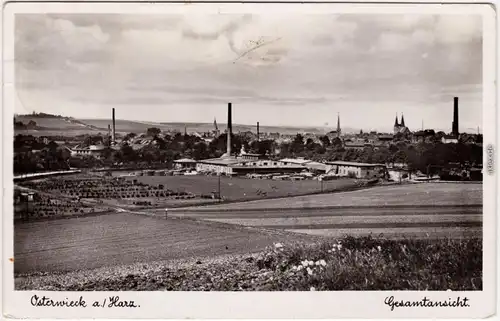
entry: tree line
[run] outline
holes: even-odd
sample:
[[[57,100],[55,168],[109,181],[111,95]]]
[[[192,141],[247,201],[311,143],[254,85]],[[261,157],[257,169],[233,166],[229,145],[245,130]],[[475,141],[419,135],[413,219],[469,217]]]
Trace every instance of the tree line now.
[[[83,146],[87,146],[100,143],[106,146],[101,153],[102,157],[98,159],[91,157],[72,157],[67,149],[51,141],[46,145],[34,139],[30,141],[29,136],[16,135],[14,142],[15,157],[14,162],[15,172],[22,173],[49,170],[66,169],[70,166],[81,168],[133,164],[142,164],[146,166],[159,165],[170,168],[175,160],[181,158],[191,158],[197,160],[220,157],[226,152],[227,134],[222,134],[208,142],[198,136],[180,133],[160,135],[160,131],[153,128],[146,131],[151,142],[139,148],[134,148],[133,140],[138,138],[133,132],[124,137],[124,143],[117,147],[110,146],[109,138],[98,135],[87,135],[81,138]],[[337,160],[370,163],[403,163],[412,171],[420,171],[424,173],[433,173],[452,163],[471,166],[482,165],[482,147],[474,144],[445,144],[437,140],[413,144],[405,141],[398,141],[377,148],[367,147],[360,149],[346,149],[339,138],[330,139],[326,136],[319,137],[319,143],[310,138],[306,139],[298,133],[290,142],[278,143],[272,140],[254,141],[234,133],[231,140],[233,154],[238,154],[243,147],[246,152],[267,155],[272,159],[295,157],[302,157],[320,162]],[[24,149],[26,140],[34,145],[29,149],[39,149],[38,154]]]

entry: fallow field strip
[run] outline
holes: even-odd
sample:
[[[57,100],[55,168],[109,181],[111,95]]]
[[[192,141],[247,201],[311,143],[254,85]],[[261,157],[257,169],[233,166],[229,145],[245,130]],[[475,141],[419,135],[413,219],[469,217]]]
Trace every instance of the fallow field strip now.
[[[483,185],[479,183],[477,184],[447,183],[420,183],[414,184],[383,186],[379,186],[367,189],[340,193],[311,195],[265,200],[259,200],[242,203],[214,205],[209,207],[212,210],[222,210],[263,209],[303,209],[320,207],[357,207],[361,206],[374,207],[394,206],[398,205],[405,206],[434,206],[451,205],[455,206],[472,205],[482,206],[483,202]],[[207,207],[196,207],[191,210],[199,209],[202,210]]]
[[[318,236],[335,237],[342,237],[346,235],[381,235],[392,238],[411,237],[427,238],[444,237],[456,238],[473,237],[480,237],[482,233],[483,216],[482,205],[482,185],[478,184],[424,184],[375,187],[370,189],[341,193],[314,195],[277,199],[253,201],[244,203],[215,205],[195,208],[172,209],[171,215],[196,220],[203,220],[222,223],[281,230]]]
[[[248,253],[262,250],[274,242],[286,240],[286,236],[272,235],[251,230],[230,228],[226,226],[218,226],[175,219],[164,219],[126,213],[112,213],[114,214],[15,224],[15,273],[82,270],[108,266],[165,260],[191,258],[200,258],[230,254]]]

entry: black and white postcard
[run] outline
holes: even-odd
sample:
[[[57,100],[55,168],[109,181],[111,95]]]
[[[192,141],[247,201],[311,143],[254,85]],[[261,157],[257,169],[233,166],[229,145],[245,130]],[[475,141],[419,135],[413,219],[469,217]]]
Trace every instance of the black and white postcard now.
[[[3,4],[3,258],[4,316],[11,318],[299,318],[486,317],[495,314],[496,282],[496,72],[496,15],[494,6],[485,4],[239,3],[20,3]]]

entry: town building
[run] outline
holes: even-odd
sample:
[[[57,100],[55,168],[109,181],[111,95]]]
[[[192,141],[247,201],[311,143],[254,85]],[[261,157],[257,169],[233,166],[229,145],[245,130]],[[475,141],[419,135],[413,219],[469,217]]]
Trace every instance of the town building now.
[[[427,143],[431,142],[435,135],[435,131],[433,130],[421,130],[414,133],[413,132],[412,138],[412,142],[415,143],[422,143],[426,142]]]
[[[264,137],[269,139],[276,140],[280,138],[281,136],[281,134],[277,132],[273,133],[272,132],[270,133],[266,133]]]
[[[377,139],[378,141],[383,142],[388,144],[393,141],[394,137],[393,135],[387,134],[378,134]]]
[[[340,176],[347,176],[352,175],[357,178],[386,178],[388,174],[387,170],[387,166],[384,164],[375,164],[363,163],[340,161],[333,161],[325,163],[329,166],[330,164],[331,168],[327,174],[332,174]]]
[[[66,147],[70,152],[71,157],[76,157],[91,156],[97,158],[101,158],[106,148],[104,145],[101,144],[99,145],[82,146],[78,145],[72,148],[68,147]]]
[[[372,146],[368,143],[349,142],[345,142],[344,145],[344,149],[349,150],[362,150],[367,147],[371,147]]]
[[[458,143],[458,139],[457,136],[453,135],[444,135],[442,138],[442,143],[447,144],[454,143],[454,144]]]
[[[189,169],[193,170],[196,169],[196,165],[197,163],[196,161],[192,159],[185,158],[183,159],[174,160],[174,168],[178,170],[184,170]]]

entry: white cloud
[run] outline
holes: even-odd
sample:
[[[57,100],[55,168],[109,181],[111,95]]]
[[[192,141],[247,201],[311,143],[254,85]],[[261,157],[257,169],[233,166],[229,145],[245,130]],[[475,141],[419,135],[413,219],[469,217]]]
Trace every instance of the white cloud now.
[[[439,41],[443,43],[453,44],[460,43],[467,43],[472,40],[470,39],[479,38],[482,33],[482,21],[481,16],[464,16],[448,15],[438,16],[435,27],[436,33]]]
[[[63,19],[55,19],[47,18],[46,23],[49,31],[57,33],[61,35],[67,46],[76,50],[87,49],[100,49],[103,45],[107,43],[110,38],[108,34],[104,33],[98,25],[88,26],[89,27],[76,26],[71,21]]]
[[[474,41],[481,35],[476,18],[423,16],[321,15],[303,15],[285,16],[264,14],[257,16],[227,15],[169,16],[164,19],[133,16],[110,19],[99,17],[77,19],[39,16],[38,20],[45,23],[20,25],[18,54],[27,60],[37,58],[36,64],[16,64],[16,80],[22,89],[22,96],[31,96],[30,105],[89,106],[79,111],[99,114],[100,109],[116,103],[118,97],[131,116],[136,108],[154,108],[164,102],[173,108],[181,104],[177,117],[191,117],[186,106],[220,106],[219,100],[233,99],[237,105],[268,107],[272,115],[282,115],[287,102],[291,107],[287,120],[301,122],[303,108],[318,108],[322,111],[345,108],[343,112],[348,113],[352,106],[391,105],[394,110],[408,106],[427,106],[446,99],[439,91],[441,87],[481,83],[480,49]],[[270,42],[250,52],[233,64],[238,55],[256,46],[259,41]],[[307,121],[323,123],[325,118],[318,113],[311,114]],[[380,116],[370,114],[375,123]],[[242,112],[241,116],[256,117]],[[154,118],[161,114],[150,114]]]

